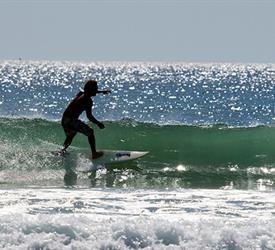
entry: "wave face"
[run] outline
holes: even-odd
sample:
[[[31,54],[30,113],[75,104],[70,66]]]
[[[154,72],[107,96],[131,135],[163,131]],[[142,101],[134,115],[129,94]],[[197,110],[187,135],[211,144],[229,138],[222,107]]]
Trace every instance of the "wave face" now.
[[[231,125],[244,126],[259,124],[272,124],[274,120],[274,97],[275,69],[274,65],[240,65],[226,64],[214,65],[210,64],[204,65],[186,64],[112,63],[97,63],[87,64],[63,62],[1,62],[0,67],[1,93],[0,100],[0,116],[27,116],[42,117],[48,119],[60,119],[65,106],[82,86],[85,79],[92,78],[98,80],[101,88],[111,88],[112,94],[108,96],[96,96],[95,101],[95,114],[104,120],[120,120],[126,117],[142,122],[149,122],[161,124],[187,124],[191,125],[214,124],[218,123]]]
[[[136,161],[113,167],[121,170],[108,185],[113,186],[125,185],[129,186],[158,187],[200,187],[215,188],[233,185],[242,188],[254,188],[261,184],[273,189],[275,157],[274,153],[275,143],[275,128],[271,126],[264,126],[241,128],[234,128],[223,125],[209,126],[163,125],[143,123],[127,119],[126,120],[105,122],[106,130],[99,130],[95,128],[98,148],[107,149],[140,150],[150,151],[149,155]],[[0,138],[1,144],[1,158],[0,167],[3,173],[10,174],[9,181],[21,181],[23,177],[31,182],[28,172],[34,172],[49,171],[49,179],[44,177],[43,181],[50,182],[52,177],[61,179],[63,168],[68,170],[64,178],[69,184],[75,177],[74,169],[82,164],[87,164],[87,159],[76,153],[89,146],[85,136],[79,135],[75,138],[66,161],[50,153],[60,148],[65,137],[61,126],[59,122],[40,119],[25,119],[0,118],[0,124],[1,134]],[[109,176],[105,173],[96,180],[101,185]],[[125,167],[130,168],[124,180],[119,183],[120,178],[125,175]],[[22,171],[21,177],[18,177],[18,171]],[[10,173],[15,170],[16,177]],[[51,178],[52,170],[54,174]]]

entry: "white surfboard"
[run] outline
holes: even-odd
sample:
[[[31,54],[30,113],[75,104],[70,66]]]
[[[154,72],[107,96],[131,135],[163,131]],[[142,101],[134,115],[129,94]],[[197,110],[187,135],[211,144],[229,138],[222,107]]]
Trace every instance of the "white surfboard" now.
[[[81,172],[86,172],[95,171],[102,168],[105,168],[106,165],[113,164],[117,164],[122,162],[134,160],[144,156],[150,152],[146,151],[134,151],[114,150],[99,150],[104,152],[103,156],[100,157],[96,159],[92,159],[91,152],[90,150],[78,152],[79,156],[79,157],[83,157],[90,161],[90,164],[83,164],[87,166],[81,166],[76,169]]]

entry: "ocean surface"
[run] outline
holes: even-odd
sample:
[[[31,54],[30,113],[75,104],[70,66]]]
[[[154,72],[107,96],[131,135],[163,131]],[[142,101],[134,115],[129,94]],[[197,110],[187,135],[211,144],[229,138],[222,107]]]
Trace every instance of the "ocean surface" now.
[[[275,249],[275,101],[275,64],[237,64],[136,63],[99,63],[24,61],[0,61],[0,249],[109,249],[226,249],[230,250],[251,249]],[[110,88],[112,92],[108,95],[98,95],[93,98],[94,103],[93,112],[96,118],[104,122],[105,129],[101,130],[89,123],[95,129],[97,149],[115,149],[149,151],[148,155],[137,160],[115,165],[111,165],[92,173],[80,173],[77,168],[91,164],[81,152],[89,147],[86,136],[78,134],[64,158],[51,153],[61,148],[65,138],[60,122],[63,110],[83,85],[86,79],[97,79],[100,89]],[[80,119],[88,121],[84,113]]]

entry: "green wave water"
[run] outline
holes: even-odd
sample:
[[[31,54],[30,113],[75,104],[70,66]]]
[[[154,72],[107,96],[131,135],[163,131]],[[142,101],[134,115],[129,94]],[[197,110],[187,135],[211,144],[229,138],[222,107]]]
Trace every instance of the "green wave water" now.
[[[275,127],[271,126],[241,127],[231,127],[224,125],[198,126],[176,125],[161,125],[137,122],[128,119],[119,121],[106,121],[104,130],[95,129],[97,145],[98,149],[116,149],[150,151],[148,155],[138,160],[110,168],[116,180],[109,186],[117,186],[121,185],[150,187],[155,185],[163,187],[205,187],[212,188],[223,187],[232,185],[237,187],[246,188],[264,183],[272,188],[275,170]],[[52,121],[40,119],[18,118],[0,118],[0,125],[1,158],[0,165],[2,171],[24,171],[28,172],[37,171],[63,171],[63,169],[71,168],[73,164],[81,164],[75,153],[84,148],[89,148],[87,138],[81,134],[77,135],[69,151],[69,166],[64,166],[64,161],[58,157],[53,156],[50,152],[60,149],[65,137],[59,121]],[[106,180],[108,173],[98,178],[96,183]],[[55,178],[61,183],[63,179],[55,174]],[[126,176],[124,181],[118,182],[122,176]],[[40,176],[43,180],[52,178]],[[72,181],[70,175],[65,177]]]

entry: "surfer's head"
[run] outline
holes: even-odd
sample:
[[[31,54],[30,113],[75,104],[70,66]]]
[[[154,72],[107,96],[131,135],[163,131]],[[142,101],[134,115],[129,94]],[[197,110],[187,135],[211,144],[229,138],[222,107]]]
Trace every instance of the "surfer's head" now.
[[[97,81],[93,80],[87,80],[84,86],[84,94],[88,96],[95,96],[98,90],[98,88]]]

